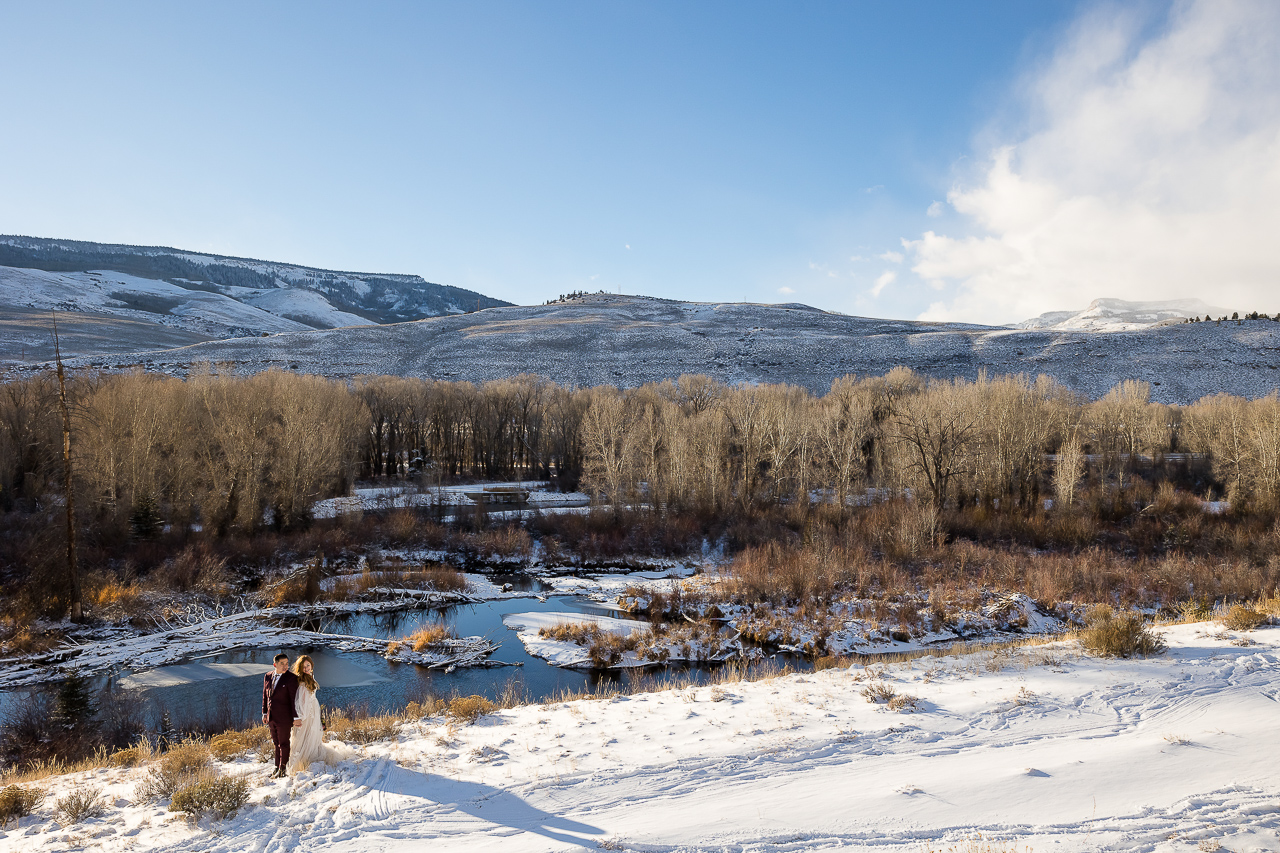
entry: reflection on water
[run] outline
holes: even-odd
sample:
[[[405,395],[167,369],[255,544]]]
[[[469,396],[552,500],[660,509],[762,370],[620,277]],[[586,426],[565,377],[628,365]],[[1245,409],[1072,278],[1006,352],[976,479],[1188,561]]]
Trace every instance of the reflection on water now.
[[[391,662],[372,652],[343,652],[316,647],[241,649],[199,657],[199,664],[248,664],[250,675],[152,687],[144,691],[153,702],[153,722],[165,708],[176,723],[206,719],[225,720],[228,725],[257,720],[260,712],[262,674],[269,670],[275,653],[283,650],[293,659],[304,653],[341,659],[385,679],[371,683],[344,682],[349,686],[326,685],[319,666],[320,702],[327,707],[366,707],[373,712],[393,710],[423,698],[479,694],[494,700],[511,688],[537,702],[566,691],[592,690],[638,677],[655,684],[674,678],[703,681],[715,668],[672,666],[643,673],[596,673],[558,668],[527,654],[516,633],[503,626],[502,617],[508,613],[569,611],[619,617],[618,611],[583,598],[561,596],[542,601],[529,597],[389,613],[346,615],[307,620],[288,620],[287,625],[328,633],[384,639],[400,638],[434,622],[449,624],[457,636],[482,636],[500,644],[490,659],[521,666],[433,671],[417,665]],[[27,694],[26,690],[0,693],[0,715]],[[94,679],[94,685],[116,690],[121,676]],[[808,668],[804,660],[786,660],[795,668]]]

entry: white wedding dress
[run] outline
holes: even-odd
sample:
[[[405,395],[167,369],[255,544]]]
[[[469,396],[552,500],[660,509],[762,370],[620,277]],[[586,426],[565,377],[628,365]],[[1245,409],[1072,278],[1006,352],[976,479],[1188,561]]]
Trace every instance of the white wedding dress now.
[[[320,706],[315,693],[300,684],[295,697],[295,716],[303,725],[293,727],[290,736],[290,759],[287,770],[291,775],[309,769],[313,763],[322,762],[332,765],[354,757],[354,751],[342,744],[326,744],[323,740]]]

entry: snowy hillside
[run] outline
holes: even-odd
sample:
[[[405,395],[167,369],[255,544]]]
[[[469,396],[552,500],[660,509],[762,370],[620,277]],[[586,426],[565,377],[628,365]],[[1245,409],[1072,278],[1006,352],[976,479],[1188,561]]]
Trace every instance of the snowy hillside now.
[[[1208,304],[1198,299],[1186,299],[1162,301],[1134,302],[1117,299],[1095,299],[1084,311],[1065,311],[1049,312],[1032,319],[1015,324],[1013,328],[1094,331],[1100,332],[1136,330],[1167,321],[1177,321],[1192,317],[1203,318],[1207,316],[1217,317],[1230,316],[1231,312]]]
[[[848,374],[879,375],[900,364],[939,378],[975,377],[978,372],[1048,374],[1084,394],[1097,398],[1123,378],[1151,381],[1156,400],[1183,404],[1220,390],[1253,397],[1271,393],[1280,381],[1280,323],[1264,320],[1150,326],[1131,331],[1103,333],[1069,329],[1029,330],[850,317],[806,308],[734,303],[695,303],[627,296],[593,295],[551,305],[496,308],[475,313],[386,326],[283,333],[263,338],[207,342],[180,349],[124,357],[80,359],[78,365],[113,368],[137,363],[181,375],[194,362],[234,363],[246,374],[275,367],[334,376],[388,374],[480,382],[530,371],[566,384],[631,386],[690,373],[705,373],[726,382],[787,382],[825,393],[833,379]]]
[[[1075,642],[845,669],[596,700],[517,707],[464,726],[439,716],[403,723],[393,739],[358,748],[358,757],[328,770],[320,763],[293,779],[267,780],[267,766],[247,756],[221,766],[250,780],[249,804],[235,817],[192,824],[160,803],[140,802],[136,792],[146,769],[103,769],[47,780],[50,804],[76,787],[102,790],[105,813],[65,829],[53,820],[51,804],[0,836],[0,851],[61,851],[87,843],[101,850],[301,850],[352,853],[412,849],[537,853],[588,848],[669,853],[711,850],[768,853],[847,849],[901,853],[956,851],[1263,851],[1280,849],[1280,753],[1274,723],[1280,676],[1280,629],[1225,633],[1218,624],[1202,623],[1165,627],[1169,652],[1150,659],[1120,660],[1083,656]],[[899,712],[868,700],[864,692],[873,684],[898,695]],[[247,702],[255,685],[245,678]]]
[[[92,324],[97,334],[71,338],[68,351],[87,354],[135,351],[215,339],[420,319],[507,304],[467,290],[430,283],[417,276],[335,272],[291,265],[156,248],[0,236],[0,352],[9,360],[17,360],[20,353],[41,353],[48,340],[46,313],[51,309],[94,316],[65,318],[71,323]],[[93,347],[95,335],[103,345]]]

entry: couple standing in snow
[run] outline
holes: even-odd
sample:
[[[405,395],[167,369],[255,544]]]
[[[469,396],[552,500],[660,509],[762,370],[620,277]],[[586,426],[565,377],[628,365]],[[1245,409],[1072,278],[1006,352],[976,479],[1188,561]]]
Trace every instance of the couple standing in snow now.
[[[323,743],[323,729],[320,717],[320,706],[316,697],[318,685],[314,677],[313,663],[309,655],[301,655],[290,671],[288,654],[280,653],[274,657],[274,670],[264,676],[262,707],[262,720],[269,728],[275,751],[275,769],[271,778],[278,778],[304,770],[317,760],[332,764],[347,756]]]

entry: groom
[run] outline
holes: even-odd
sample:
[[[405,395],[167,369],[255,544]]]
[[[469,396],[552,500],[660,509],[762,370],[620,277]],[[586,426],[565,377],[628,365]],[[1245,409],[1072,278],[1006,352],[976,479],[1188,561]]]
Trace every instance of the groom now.
[[[262,714],[263,723],[268,725],[274,746],[275,768],[271,778],[284,777],[290,756],[290,732],[292,727],[301,726],[301,720],[295,719],[295,699],[298,686],[297,676],[289,671],[289,657],[281,652],[274,657],[274,671],[264,675]]]

